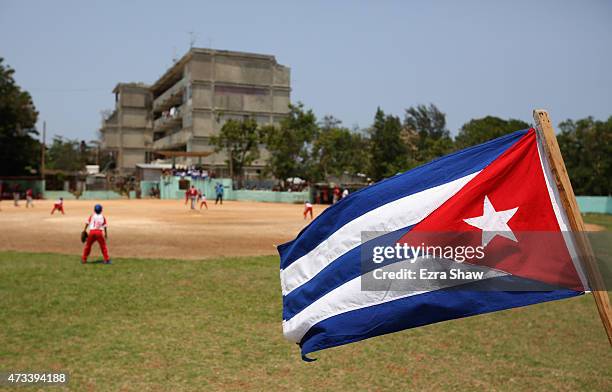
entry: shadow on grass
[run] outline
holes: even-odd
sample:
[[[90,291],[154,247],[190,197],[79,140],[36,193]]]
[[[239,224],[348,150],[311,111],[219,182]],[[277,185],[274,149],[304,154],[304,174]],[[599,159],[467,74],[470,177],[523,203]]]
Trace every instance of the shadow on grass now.
[[[94,261],[89,261],[83,264],[101,264],[105,265],[104,260],[96,260]],[[108,264],[111,265],[113,264]]]

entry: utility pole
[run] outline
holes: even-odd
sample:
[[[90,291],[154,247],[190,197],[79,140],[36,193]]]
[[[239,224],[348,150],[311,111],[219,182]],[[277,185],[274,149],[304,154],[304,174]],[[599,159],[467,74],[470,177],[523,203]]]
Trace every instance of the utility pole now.
[[[45,155],[46,145],[45,147],[46,141],[46,121],[43,121],[43,131],[42,135],[41,154],[41,178],[44,182],[45,178]]]

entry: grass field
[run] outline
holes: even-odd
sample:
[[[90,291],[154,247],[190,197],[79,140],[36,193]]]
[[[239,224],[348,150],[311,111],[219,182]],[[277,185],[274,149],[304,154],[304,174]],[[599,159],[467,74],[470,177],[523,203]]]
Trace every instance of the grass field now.
[[[68,389],[78,391],[127,391],[246,390],[510,390],[514,391],[553,390],[584,390],[603,391],[612,389],[612,354],[590,295],[427,326],[313,354],[319,361],[312,363],[301,362],[298,347],[283,340],[281,329],[281,303],[277,257],[230,258],[202,261],[118,259],[110,266],[99,264],[80,265],[76,256],[6,252],[0,252],[0,321],[0,370],[66,370],[72,375]]]
[[[583,218],[586,223],[596,224],[604,227],[608,231],[612,231],[612,215],[589,213],[583,215]]]

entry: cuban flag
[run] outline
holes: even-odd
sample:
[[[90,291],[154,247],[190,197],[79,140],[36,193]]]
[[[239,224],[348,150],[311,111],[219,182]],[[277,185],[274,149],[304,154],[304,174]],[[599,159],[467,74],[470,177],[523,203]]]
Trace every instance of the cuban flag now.
[[[278,247],[280,258],[280,277],[283,299],[283,333],[287,340],[299,344],[304,360],[308,353],[422,325],[580,295],[589,289],[571,236],[567,216],[561,205],[557,188],[539,136],[533,128],[516,132],[446,156],[358,191],[328,208],[293,240]],[[367,290],[363,286],[363,279],[377,267],[364,267],[363,257],[381,237],[398,244],[431,242],[444,245],[462,243],[481,247],[491,257],[461,263],[467,270],[480,272],[475,279],[442,282],[408,289]],[[363,235],[369,232],[382,232],[390,234],[369,240]],[[383,266],[392,267],[400,261],[388,259]],[[467,234],[445,237],[441,232]],[[452,264],[457,260],[445,260]]]

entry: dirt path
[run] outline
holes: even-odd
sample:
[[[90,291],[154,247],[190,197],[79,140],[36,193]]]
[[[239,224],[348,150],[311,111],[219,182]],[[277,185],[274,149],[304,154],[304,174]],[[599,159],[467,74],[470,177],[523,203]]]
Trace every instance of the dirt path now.
[[[109,222],[109,247],[112,257],[175,258],[180,259],[201,259],[222,256],[267,255],[276,254],[275,244],[280,244],[294,238],[307,222],[302,218],[303,205],[245,202],[225,202],[222,207],[209,202],[209,210],[198,212],[190,211],[181,201],[169,200],[115,200],[101,202],[104,207],[104,213]],[[5,200],[0,205],[0,250],[15,250],[64,253],[78,255],[82,250],[79,235],[95,201],[65,201],[66,215],[50,215],[52,201],[35,201],[35,209],[26,209],[23,201],[20,207],[14,207],[10,201]],[[323,210],[325,206],[314,206],[315,217]],[[100,252],[95,244],[92,256],[97,258]]]
[[[605,227],[600,225],[594,224],[585,223],[585,230],[588,231],[605,231]]]

